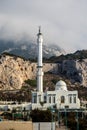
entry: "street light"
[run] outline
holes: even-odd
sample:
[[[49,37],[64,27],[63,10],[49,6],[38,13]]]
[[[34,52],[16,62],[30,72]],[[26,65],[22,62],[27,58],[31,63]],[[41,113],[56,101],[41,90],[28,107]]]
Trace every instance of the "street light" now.
[[[60,109],[58,109],[58,123],[60,129]]]
[[[78,110],[76,110],[76,118],[77,126],[77,130],[79,130],[79,119],[78,114]]]
[[[67,130],[67,113],[65,108],[65,123],[66,125],[65,130]]]
[[[51,109],[52,115],[52,119],[51,126],[51,130],[53,130],[53,113],[55,113],[55,110],[53,109]]]
[[[59,97],[58,100],[58,108],[59,106],[58,113],[58,123],[60,129],[60,113],[61,105],[61,101]]]

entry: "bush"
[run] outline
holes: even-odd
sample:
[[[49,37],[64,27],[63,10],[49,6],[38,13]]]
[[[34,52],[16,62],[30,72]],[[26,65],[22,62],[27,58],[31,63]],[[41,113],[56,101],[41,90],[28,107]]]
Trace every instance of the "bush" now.
[[[50,110],[43,110],[45,111],[36,109],[34,110],[32,110],[30,114],[31,117],[33,122],[51,122],[51,116],[52,118]]]
[[[36,80],[32,80],[28,79],[29,80],[25,80],[25,84],[26,83],[32,86],[36,87],[37,85],[37,84]]]

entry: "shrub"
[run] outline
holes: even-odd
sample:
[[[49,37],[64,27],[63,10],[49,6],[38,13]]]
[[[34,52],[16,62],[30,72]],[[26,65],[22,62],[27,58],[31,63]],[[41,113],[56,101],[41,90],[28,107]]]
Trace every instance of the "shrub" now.
[[[32,110],[30,114],[31,117],[33,122],[51,122],[51,116],[52,118],[50,110],[43,110],[45,111],[36,109],[34,110]]]
[[[29,80],[25,80],[25,84],[26,83],[32,86],[36,87],[37,83],[36,80],[32,80],[28,79]]]

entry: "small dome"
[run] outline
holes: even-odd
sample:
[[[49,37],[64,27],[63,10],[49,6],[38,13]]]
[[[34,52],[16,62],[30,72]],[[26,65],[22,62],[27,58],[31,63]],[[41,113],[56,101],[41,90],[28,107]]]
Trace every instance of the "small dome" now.
[[[61,80],[57,82],[56,85],[55,90],[63,90],[67,91],[67,87],[65,82]]]

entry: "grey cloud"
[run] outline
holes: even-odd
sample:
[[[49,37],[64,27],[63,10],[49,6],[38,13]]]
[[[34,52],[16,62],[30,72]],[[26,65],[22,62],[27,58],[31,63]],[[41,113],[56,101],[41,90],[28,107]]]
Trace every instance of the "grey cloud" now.
[[[86,6],[87,4],[87,0],[42,0],[0,0],[0,38],[7,38],[20,39],[25,33],[31,40],[32,38],[35,42],[36,40],[37,27],[40,25],[42,26],[42,30],[44,37],[44,42],[46,43],[50,42],[51,43],[55,43],[59,45],[59,46],[63,48],[67,51],[74,51],[78,49],[86,49],[87,47],[86,42],[87,44],[87,13],[86,15],[87,10]]]

